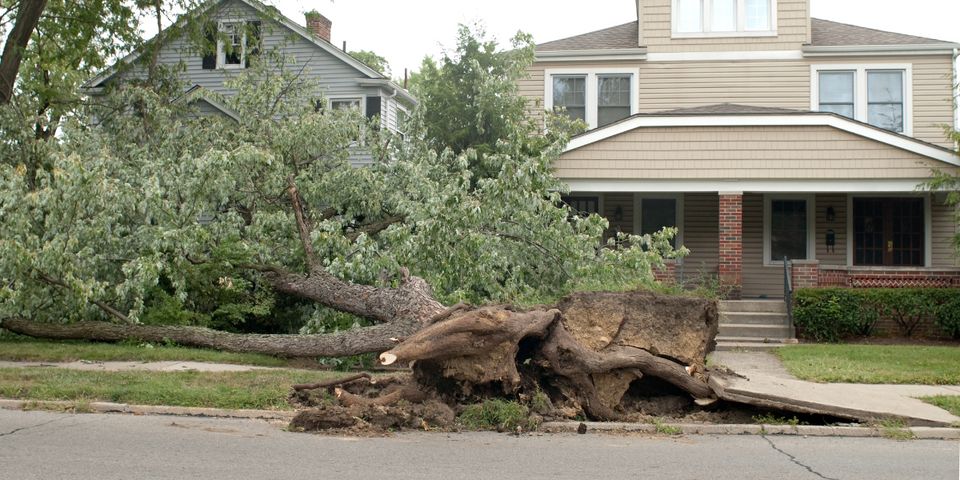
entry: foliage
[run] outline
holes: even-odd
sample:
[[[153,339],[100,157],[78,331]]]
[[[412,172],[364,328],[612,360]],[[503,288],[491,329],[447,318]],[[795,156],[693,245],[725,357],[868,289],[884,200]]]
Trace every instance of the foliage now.
[[[349,52],[350,55],[381,74],[387,77],[391,77],[391,69],[388,60],[372,51],[362,50]]]
[[[763,414],[753,416],[753,419],[756,424],[767,425],[786,425],[796,427],[802,425],[807,425],[808,423],[800,420],[798,417],[794,416],[792,418],[788,418],[776,415],[772,413],[765,413]]]
[[[426,122],[414,121],[406,142],[368,125],[358,111],[316,112],[319,86],[303,77],[294,59],[266,56],[229,83],[240,94],[223,100],[239,113],[239,123],[227,118],[197,118],[173,91],[121,84],[83,114],[68,119],[60,137],[46,142],[23,137],[39,167],[34,172],[22,161],[0,164],[0,314],[56,322],[99,317],[116,321],[202,325],[239,331],[277,316],[284,329],[298,329],[310,321],[306,331],[329,332],[364,325],[361,321],[283,297],[271,289],[268,274],[278,270],[301,273],[309,269],[288,193],[294,183],[306,207],[309,243],[321,268],[347,281],[373,285],[396,286],[402,266],[427,280],[443,303],[527,302],[551,299],[576,289],[627,288],[653,284],[651,267],[686,252],[672,250],[669,230],[650,236],[623,236],[601,245],[607,222],[599,216],[579,217],[559,201],[566,186],[551,174],[571,130],[559,122],[547,135],[536,134],[516,115],[486,131],[486,116],[474,117],[475,127],[491,135],[485,154],[473,149],[438,148],[438,140],[427,135]],[[474,70],[482,93],[519,106],[509,74]],[[351,168],[348,153],[364,148],[380,161],[370,168]],[[0,117],[13,131],[28,132],[14,114]],[[366,234],[367,225],[389,219],[388,228]],[[430,102],[423,102],[417,118],[430,118]],[[464,37],[465,45],[480,47],[477,40]],[[506,69],[506,57],[496,57]]]
[[[826,288],[822,289],[801,289],[796,292],[794,314],[795,323],[803,336],[818,341],[836,342],[855,336],[869,336],[880,318],[890,318],[897,324],[902,334],[910,338],[924,321],[933,321],[947,334],[956,337],[960,334],[960,304],[955,291],[948,289],[926,288],[891,289],[858,289]]]
[[[791,374],[804,380],[835,383],[903,384],[950,385],[960,384],[960,371],[956,367],[960,361],[960,349],[953,347],[925,346],[821,344],[817,345],[790,345],[777,349],[776,353]]]
[[[879,429],[882,436],[890,440],[903,441],[911,440],[916,438],[915,434],[903,420],[899,418],[887,418],[876,422],[875,427]]]
[[[464,408],[463,412],[459,415],[458,420],[465,428],[473,430],[486,430],[515,431],[518,427],[526,431],[534,430],[540,425],[530,417],[530,411],[526,406],[514,401],[508,401],[500,399],[491,399],[479,404],[470,405]]]
[[[652,420],[655,427],[656,433],[664,435],[668,435],[673,436],[680,435],[684,432],[679,426],[666,424],[660,418],[656,418]]]
[[[955,416],[960,416],[960,396],[931,396],[919,398],[927,403],[940,407],[948,411]]]

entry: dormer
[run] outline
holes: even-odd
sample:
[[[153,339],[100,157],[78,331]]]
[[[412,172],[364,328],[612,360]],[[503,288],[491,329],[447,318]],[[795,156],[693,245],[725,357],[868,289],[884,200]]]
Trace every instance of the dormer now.
[[[638,24],[638,45],[647,47],[649,53],[705,52],[716,51],[799,50],[801,46],[810,43],[810,27],[809,0],[637,0]]]

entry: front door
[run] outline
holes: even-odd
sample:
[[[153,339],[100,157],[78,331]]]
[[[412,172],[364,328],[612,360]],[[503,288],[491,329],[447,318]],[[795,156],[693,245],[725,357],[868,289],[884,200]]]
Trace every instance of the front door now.
[[[925,260],[924,217],[924,199],[917,197],[906,197],[902,198],[853,198],[853,224],[854,266],[924,266]]]

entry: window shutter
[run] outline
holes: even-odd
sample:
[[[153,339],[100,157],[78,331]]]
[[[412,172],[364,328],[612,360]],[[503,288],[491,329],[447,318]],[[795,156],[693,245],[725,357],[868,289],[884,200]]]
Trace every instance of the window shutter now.
[[[209,22],[204,25],[205,43],[203,47],[204,54],[202,58],[202,69],[207,70],[216,69],[217,53],[217,41],[216,37],[217,31],[217,27],[215,23]]]
[[[381,115],[381,97],[377,96],[368,96],[366,99],[366,117],[369,119]]]
[[[248,22],[247,27],[248,43],[246,57],[246,67],[250,67],[250,57],[259,56],[262,44],[261,21]]]

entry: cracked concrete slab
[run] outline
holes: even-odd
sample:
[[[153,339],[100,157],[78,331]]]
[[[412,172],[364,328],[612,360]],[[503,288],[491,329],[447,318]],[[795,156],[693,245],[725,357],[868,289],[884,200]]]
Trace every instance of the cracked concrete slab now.
[[[769,353],[757,353],[723,352],[720,356],[713,355],[713,363],[726,366],[741,376],[715,374],[710,377],[710,384],[722,399],[764,407],[804,413],[828,415],[865,421],[887,418],[901,418],[911,425],[920,426],[950,426],[960,423],[960,418],[938,407],[923,402],[915,397],[946,395],[957,395],[960,386],[885,385],[841,384],[823,384],[799,380],[785,373],[778,359]]]

